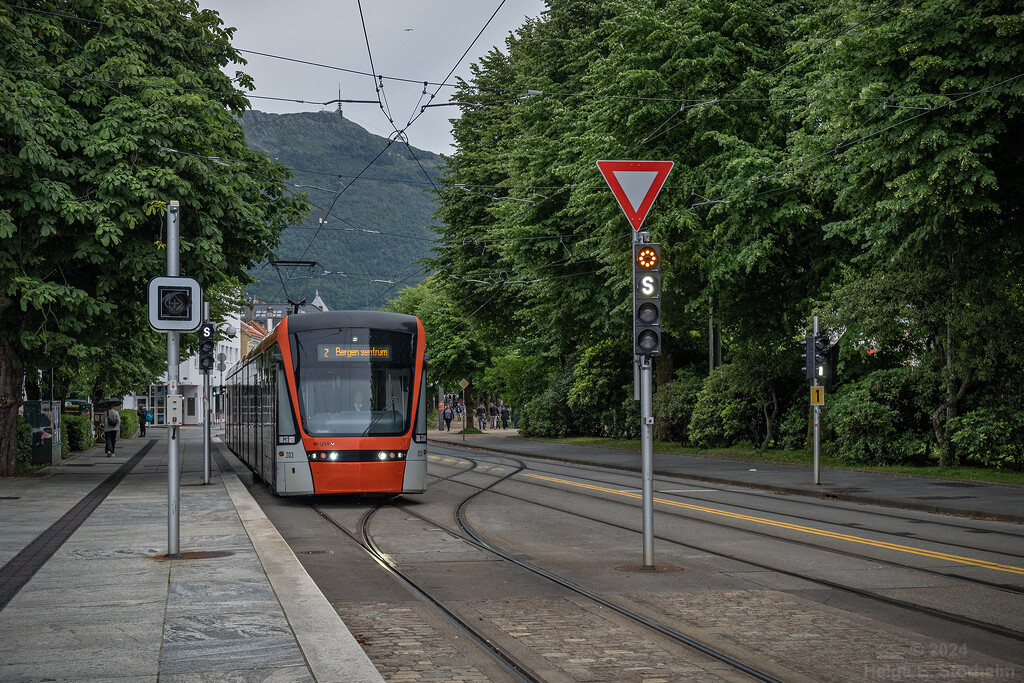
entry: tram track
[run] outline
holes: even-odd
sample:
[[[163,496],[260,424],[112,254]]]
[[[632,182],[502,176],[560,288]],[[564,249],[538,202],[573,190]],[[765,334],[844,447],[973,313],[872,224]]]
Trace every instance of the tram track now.
[[[514,678],[529,683],[543,683],[544,679],[540,677],[520,660],[475,628],[453,611],[449,609],[398,567],[374,542],[368,531],[369,522],[376,513],[387,505],[385,504],[376,505],[365,513],[360,520],[358,534],[352,533],[323,510],[316,503],[311,501],[310,505],[317,514],[329,524],[370,555],[378,565],[403,584],[418,598],[429,605],[444,617],[453,626],[475,644],[489,654]]]
[[[920,572],[947,579],[957,580],[992,589],[1024,596],[1024,588],[912,565],[852,551],[826,547],[805,541],[780,536],[697,517],[681,515],[677,510],[659,510],[663,514],[669,514],[730,530],[758,535],[762,537],[838,554],[858,560],[874,562],[897,568]],[[1016,553],[945,542],[931,538],[913,537],[915,541],[952,547],[976,553],[996,553],[1009,558],[1024,559],[1024,555]],[[862,525],[845,524],[825,519],[811,518],[800,516],[802,525],[810,522],[842,529],[850,529],[862,533],[867,530],[874,533],[905,536],[891,532],[866,528]],[[794,513],[785,513],[732,503],[719,503],[731,510],[743,510],[761,515],[777,515],[792,518]],[[620,483],[595,479],[591,470],[585,470],[588,481],[597,482],[608,487],[622,487]],[[707,505],[702,499],[678,494],[668,494],[684,499],[698,500]],[[496,458],[516,461],[515,457],[498,454]],[[565,476],[559,472],[536,471],[554,476]],[[610,501],[629,506],[629,504],[612,498],[601,498]],[[712,491],[729,492],[723,489],[708,489]],[[540,481],[534,481],[538,485],[546,485]],[[562,490],[555,485],[551,489]],[[585,491],[574,491],[581,495]],[[467,460],[476,460],[463,456]],[[484,460],[492,464],[501,464]]]
[[[531,564],[506,552],[483,539],[470,525],[466,517],[466,510],[473,499],[519,473],[520,469],[496,480],[486,487],[481,487],[459,503],[455,513],[461,530],[456,530],[441,522],[406,506],[393,506],[481,550],[492,554],[538,577],[561,587],[604,608],[611,610],[643,628],[656,633],[679,645],[724,664],[754,680],[779,683],[780,679],[745,663],[731,655],[679,632],[646,616],[603,597],[563,577]],[[358,533],[350,532],[311,500],[310,505],[321,517],[367,553],[384,569],[405,585],[419,598],[435,609],[474,643],[493,656],[503,668],[520,681],[545,681],[532,668],[506,649],[499,645],[420,586],[394,563],[385,551],[378,547],[369,530],[371,520],[381,510],[392,506],[386,503],[375,506],[362,515],[358,525]],[[440,477],[431,484],[445,481],[461,484],[453,478],[474,471],[478,464],[446,477]]]
[[[615,487],[623,484],[594,476],[602,471],[592,466],[558,461],[551,470],[534,466],[530,468],[546,474],[559,475],[566,471],[577,471],[592,482]],[[1000,530],[994,531],[980,530],[976,527],[948,522],[945,526],[966,533],[982,533],[995,539],[1004,540],[1008,543],[1018,543],[1024,549],[1024,532],[1016,534]],[[945,546],[978,553],[994,552],[990,549],[961,543],[934,539],[922,534],[905,534],[881,531],[893,535],[928,543],[940,543]],[[799,518],[805,523],[810,522],[850,529],[859,532],[867,531],[880,532],[868,525],[842,523],[809,514],[800,513]],[[911,518],[883,510],[864,509],[859,503],[856,511],[859,515],[899,522],[915,521]],[[729,502],[729,508],[760,514],[783,514],[792,517],[794,513],[782,513],[771,509]],[[807,500],[786,496],[786,503],[799,505],[803,509],[813,512],[820,508],[821,501]],[[699,482],[700,487],[710,493],[725,494],[737,494],[737,488]],[[768,494],[752,489],[742,489],[742,495],[774,502],[779,499],[778,494]],[[1024,552],[1000,550],[999,554],[1024,561]],[[471,458],[461,454],[452,457],[494,464],[494,460],[478,457]],[[516,456],[496,452],[492,458],[515,460]],[[675,482],[664,478],[657,478],[654,483],[666,486]],[[445,446],[450,450],[459,451],[459,447]],[[701,500],[694,496],[683,496],[690,499]],[[630,472],[622,472],[625,476]]]
[[[658,535],[656,539],[690,550],[696,551],[740,563],[751,568],[774,572],[858,597],[901,609],[925,615],[1020,642],[1024,642],[1024,632],[916,603],[910,602],[826,579],[787,570],[728,553]],[[840,555],[874,563],[882,563],[895,568],[919,572],[947,579],[960,581],[984,588],[1024,596],[1024,589],[972,578],[884,560],[847,551],[829,548],[794,539],[789,539],[757,531],[713,521],[686,516],[685,519],[720,527],[730,531],[751,534],[761,537],[809,548],[821,552],[835,553]],[[629,532],[640,533],[637,529],[563,508],[549,505],[527,498],[498,491],[491,491],[498,495]],[[613,503],[619,506],[634,507],[625,502],[597,496],[584,491],[573,491],[577,495]],[[526,466],[513,456],[501,455],[498,457]],[[477,491],[471,498],[493,488],[496,483]],[[510,561],[518,562],[512,554],[505,554]],[[458,482],[463,485],[478,488],[473,484]],[[510,475],[499,480],[504,481],[515,475]],[[536,485],[545,486],[540,482],[531,482]],[[470,461],[475,459],[461,456]]]

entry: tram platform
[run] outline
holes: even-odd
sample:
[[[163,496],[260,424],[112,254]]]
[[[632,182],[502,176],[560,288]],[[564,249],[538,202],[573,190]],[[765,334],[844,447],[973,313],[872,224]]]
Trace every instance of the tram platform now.
[[[112,459],[98,446],[29,477],[0,479],[0,680],[10,683],[26,681],[292,681],[382,682],[383,678],[236,475],[246,470],[215,437],[210,482],[204,484],[202,429],[179,429],[182,459],[178,521],[180,558],[169,558],[167,431],[152,427],[145,437],[120,439]]]
[[[655,475],[675,476],[713,484],[748,487],[786,495],[795,495],[924,512],[1024,524],[1024,487],[963,480],[826,468],[819,468],[818,484],[814,479],[813,467],[713,457],[655,453],[653,463]],[[487,430],[480,434],[464,435],[455,431],[443,432],[435,429],[429,432],[428,439],[434,442],[494,451],[514,456],[531,456],[572,463],[596,465],[641,472],[641,452],[612,448],[578,446],[540,440],[518,438],[518,430]]]

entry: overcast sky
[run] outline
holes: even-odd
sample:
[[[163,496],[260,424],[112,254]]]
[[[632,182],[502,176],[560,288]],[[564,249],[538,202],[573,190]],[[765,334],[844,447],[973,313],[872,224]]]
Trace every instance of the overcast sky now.
[[[496,46],[503,49],[506,36],[521,26],[527,17],[538,17],[546,7],[542,0],[362,0],[365,39],[358,0],[200,0],[200,6],[217,11],[226,26],[238,28],[232,42],[249,63],[238,68],[254,78],[256,89],[249,97],[254,110],[278,113],[313,111],[337,107],[272,100],[262,97],[321,102],[337,99],[340,86],[342,99],[376,100],[375,83],[371,76],[346,73],[339,68],[417,81],[413,84],[385,79],[383,93],[396,127],[401,129],[419,113],[424,80],[439,85],[459,62],[455,75],[469,78],[469,65]],[[407,128],[408,142],[416,147],[443,154],[452,152],[450,118],[459,116],[458,107],[432,107]],[[342,104],[345,117],[377,135],[388,136],[395,131],[379,104]],[[334,67],[324,68],[250,53],[257,52]],[[433,103],[448,101],[454,88],[442,87]],[[436,92],[438,85],[430,85],[427,93]],[[461,63],[459,58],[473,46]]]

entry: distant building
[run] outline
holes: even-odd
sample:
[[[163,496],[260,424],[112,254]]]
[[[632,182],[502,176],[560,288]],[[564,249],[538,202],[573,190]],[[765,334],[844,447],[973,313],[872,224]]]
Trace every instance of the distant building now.
[[[218,323],[218,328],[222,333],[231,328],[234,332],[233,336],[217,340],[215,355],[216,362],[214,370],[210,372],[211,399],[210,406],[212,421],[217,422],[222,419],[223,408],[220,389],[226,376],[243,355],[240,333],[241,319],[236,314]],[[185,426],[203,424],[203,400],[204,374],[199,368],[198,353],[180,362],[178,372],[179,383],[178,392],[183,396],[183,422]],[[142,405],[153,412],[154,424],[165,425],[165,400],[167,392],[167,373],[163,374],[155,384],[150,385],[146,394],[135,395],[134,402],[125,401],[125,408],[134,408]]]

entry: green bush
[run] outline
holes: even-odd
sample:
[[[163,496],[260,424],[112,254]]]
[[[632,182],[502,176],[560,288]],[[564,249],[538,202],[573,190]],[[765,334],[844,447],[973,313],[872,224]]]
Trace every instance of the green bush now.
[[[899,368],[875,371],[855,382],[840,389],[831,401],[826,402],[823,418],[834,435],[830,453],[836,458],[854,463],[887,465],[908,464],[919,461],[931,436],[929,406],[935,404],[938,396],[938,376],[918,368],[908,366]]]
[[[594,433],[600,416],[596,415],[578,414],[568,406],[568,394],[575,382],[572,366],[550,376],[547,389],[543,393],[527,403],[523,408],[523,416],[519,426],[523,436],[536,437],[559,438]]]
[[[16,465],[30,465],[32,461],[32,428],[21,414],[17,419],[17,442]]]
[[[62,416],[60,421],[61,451],[61,460],[70,456],[69,432],[68,426],[63,416]]]
[[[121,417],[120,438],[126,438],[134,436],[139,430],[139,425],[138,414],[136,410],[120,410]]]
[[[88,450],[94,445],[95,441],[93,434],[93,426],[90,418],[86,416],[70,415],[62,415],[62,429],[67,430],[62,434],[69,451],[80,452]]]
[[[703,389],[698,393],[689,426],[689,439],[691,444],[699,448],[727,447],[743,443],[760,444],[765,432],[763,414],[753,398],[743,393],[741,388],[747,384],[741,375],[745,371],[737,364],[726,364],[719,367],[705,380]]]
[[[805,401],[794,400],[785,412],[783,417],[778,426],[778,433],[777,442],[780,447],[787,450],[802,450],[808,448],[808,438],[811,415],[809,404]]]
[[[978,409],[954,419],[954,432],[951,438],[961,459],[967,463],[975,463],[982,466],[1018,470],[1024,469],[1024,413],[1021,409],[1005,406]]]
[[[599,428],[599,434],[608,438],[625,439],[635,439],[640,437],[640,402],[633,399],[631,393],[617,408],[605,410],[601,416],[601,424]]]
[[[689,430],[691,419],[704,378],[692,368],[682,368],[676,372],[675,379],[658,388],[653,398],[653,409],[655,420],[655,439],[678,442],[685,446],[688,442]]]

